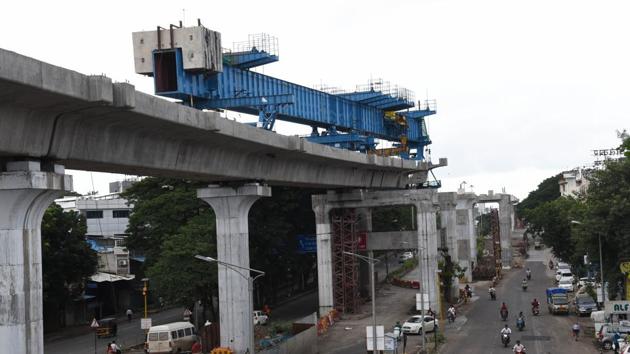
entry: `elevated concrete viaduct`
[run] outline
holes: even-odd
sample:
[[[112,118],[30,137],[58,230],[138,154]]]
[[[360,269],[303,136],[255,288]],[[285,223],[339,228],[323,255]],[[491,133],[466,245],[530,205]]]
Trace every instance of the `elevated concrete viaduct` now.
[[[222,118],[214,111],[201,111],[139,92],[129,83],[115,83],[105,76],[89,76],[0,49],[0,342],[9,353],[43,354],[40,226],[43,212],[53,199],[72,189],[71,180],[62,167],[84,170],[193,179],[211,182],[240,181],[240,187],[200,189],[197,196],[211,205],[216,213],[219,260],[249,268],[247,214],[256,198],[271,195],[267,187],[242,184],[252,181],[260,181],[267,184],[338,188],[394,189],[425,182],[429,169],[447,164],[445,159],[440,159],[440,165],[357,153],[310,143],[297,136],[284,136]],[[236,353],[252,353],[251,298],[247,296],[247,278],[224,269],[219,272],[221,327],[221,344],[234,348]],[[435,220],[432,197],[417,191],[400,191],[412,195],[411,203],[418,206],[418,219],[427,223],[429,249],[434,249]],[[322,238],[330,232],[330,226],[320,212],[317,229]],[[320,275],[330,274],[330,263],[321,262]],[[324,308],[332,306],[327,292],[332,289],[326,282]],[[400,203],[402,196],[382,200]],[[430,254],[432,265],[436,257]]]
[[[335,209],[357,209],[361,213],[365,213],[364,209],[387,206],[402,205],[414,205],[416,214],[417,230],[413,231],[384,233],[369,233],[367,250],[412,248],[420,246],[422,263],[428,266],[420,268],[425,275],[422,281],[423,292],[429,294],[429,300],[433,309],[438,309],[437,303],[438,299],[437,277],[438,243],[436,223],[436,213],[438,209],[437,191],[430,189],[413,189],[409,190],[375,191],[355,190],[345,193],[330,192],[323,195],[314,195],[312,198],[316,221],[318,272],[319,310],[321,314],[325,314],[339,305],[335,303],[333,284],[334,265],[333,242],[333,234],[331,224],[331,212]],[[414,241],[408,241],[412,236]]]

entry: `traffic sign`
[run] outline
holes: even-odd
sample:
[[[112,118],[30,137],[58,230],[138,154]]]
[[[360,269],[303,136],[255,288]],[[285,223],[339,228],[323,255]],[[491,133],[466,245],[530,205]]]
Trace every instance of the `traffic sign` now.
[[[141,329],[150,329],[150,328],[152,325],[152,319],[150,318],[142,318],[141,321]]]
[[[191,317],[192,313],[189,309],[185,309],[184,313],[183,314],[184,319],[185,321],[189,321],[190,319],[190,315]]]
[[[96,328],[100,327],[100,326],[96,319],[94,318],[90,326],[92,328]]]

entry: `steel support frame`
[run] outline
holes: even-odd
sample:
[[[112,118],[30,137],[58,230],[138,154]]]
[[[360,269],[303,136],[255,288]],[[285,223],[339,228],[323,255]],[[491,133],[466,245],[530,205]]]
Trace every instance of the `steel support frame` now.
[[[358,310],[359,302],[359,267],[358,260],[354,257],[343,253],[345,252],[356,253],[358,246],[358,237],[357,228],[358,218],[355,209],[336,209],[331,212],[332,228],[332,252],[333,274],[333,295],[334,305],[337,310],[344,313],[354,313]]]

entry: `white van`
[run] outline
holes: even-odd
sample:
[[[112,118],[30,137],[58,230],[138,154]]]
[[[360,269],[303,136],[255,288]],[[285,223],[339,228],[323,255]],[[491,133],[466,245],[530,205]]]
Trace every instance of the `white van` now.
[[[177,353],[190,352],[192,348],[193,342],[198,340],[195,328],[190,322],[174,322],[166,324],[150,327],[147,336],[147,340],[145,344],[146,353],[154,354],[159,353]]]

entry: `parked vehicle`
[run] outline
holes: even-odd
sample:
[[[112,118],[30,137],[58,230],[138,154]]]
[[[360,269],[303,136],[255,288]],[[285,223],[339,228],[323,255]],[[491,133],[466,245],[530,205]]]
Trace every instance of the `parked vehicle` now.
[[[432,332],[438,328],[437,322],[433,316],[424,315],[424,320],[422,315],[414,315],[403,324],[402,329],[403,333],[410,333],[420,334],[424,329],[425,333],[427,332]]]
[[[569,292],[573,292],[574,290],[573,282],[569,279],[568,278],[564,278],[560,280],[558,284],[558,288],[566,289]]]
[[[618,323],[607,323],[603,324],[598,333],[598,339],[602,347],[606,350],[612,350],[613,336],[616,331],[619,332],[622,338],[626,338],[630,333],[630,321],[621,321]]]
[[[403,252],[399,257],[399,263],[403,263],[408,260],[413,259],[414,256],[412,252],[408,251],[407,252]]]
[[[579,315],[590,315],[591,312],[597,310],[597,306],[596,302],[592,298],[592,297],[586,294],[577,294],[574,302],[576,314]]]
[[[190,352],[192,348],[193,342],[198,340],[195,328],[190,322],[174,322],[162,325],[152,326],[147,333],[147,339],[145,345],[145,349],[146,353],[169,353]]]
[[[567,313],[568,315],[569,309],[569,303],[567,290],[562,288],[548,288],[546,291],[548,310],[550,314]]]
[[[263,325],[267,324],[268,318],[268,316],[261,311],[258,310],[253,312],[253,317],[254,325]]]
[[[571,281],[572,283],[574,280],[574,278],[571,272],[565,269],[562,269],[558,271],[556,275],[556,281],[558,281],[558,282],[563,279],[567,279]]]
[[[96,330],[97,337],[101,338],[106,337],[112,337],[117,335],[117,323],[115,318],[104,318],[98,321],[99,326]]]
[[[597,286],[596,285],[596,281],[592,278],[587,277],[583,277],[578,279],[578,288],[581,288],[587,285],[591,285],[593,287]]]

